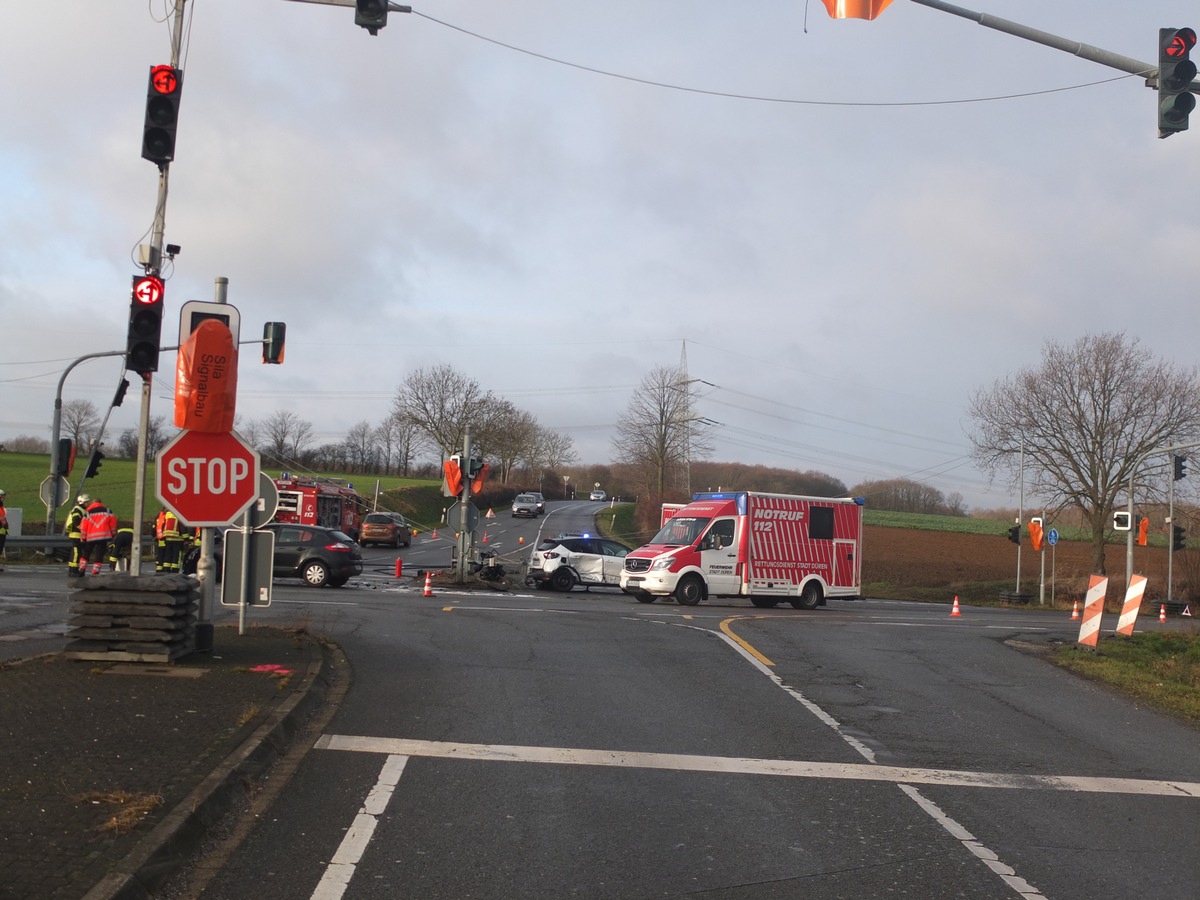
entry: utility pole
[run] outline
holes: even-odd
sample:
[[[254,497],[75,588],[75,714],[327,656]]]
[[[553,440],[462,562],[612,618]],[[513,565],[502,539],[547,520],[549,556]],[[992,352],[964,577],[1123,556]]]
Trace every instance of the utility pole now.
[[[152,386],[152,373],[143,373],[142,378],[141,403],[139,421],[133,518],[133,537],[130,570],[133,575],[140,574],[142,558],[142,536],[145,506],[145,486],[147,466],[147,452]],[[168,193],[169,162],[158,163],[159,182],[149,250],[144,265],[146,273],[158,277],[161,273],[161,263],[164,244],[165,212]],[[187,0],[174,0],[174,19],[172,24],[170,66],[178,70],[183,31],[184,11]]]

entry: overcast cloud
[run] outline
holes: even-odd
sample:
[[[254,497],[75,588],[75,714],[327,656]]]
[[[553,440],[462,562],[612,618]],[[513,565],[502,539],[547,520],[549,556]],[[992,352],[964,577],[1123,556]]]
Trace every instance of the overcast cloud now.
[[[1194,131],[1158,141],[1154,94],[1141,79],[903,0],[871,22],[830,20],[820,2],[673,0],[418,0],[375,37],[354,26],[352,9],[272,0],[189,1],[181,119],[167,211],[166,240],[183,247],[167,281],[169,334],[183,301],[212,299],[214,277],[225,276],[249,339],[270,319],[288,322],[287,363],[266,368],[247,347],[240,366],[239,415],[259,419],[282,407],[313,423],[317,444],[340,440],[354,423],[386,416],[396,387],[412,369],[448,363],[573,438],[582,462],[609,462],[613,427],[641,378],[654,366],[678,363],[685,340],[689,375],[718,386],[697,385],[696,413],[716,421],[713,459],[826,471],[850,485],[867,478],[916,477],[979,508],[1015,505],[1015,491],[989,482],[969,464],[967,402],[973,391],[1039,360],[1043,341],[1123,329],[1154,354],[1188,367],[1196,362],[1196,286],[1200,281],[1200,113]],[[158,172],[139,156],[148,67],[170,61],[165,2],[26,1],[0,13],[0,437],[48,435],[57,379],[75,357],[124,347],[132,258],[152,222]],[[1159,26],[1200,26],[1195,2],[1047,4],[1041,0],[964,0],[963,5],[1155,64]],[[63,397],[106,405],[120,376],[119,359],[86,362],[69,375]],[[164,354],[151,413],[171,417],[174,355]],[[136,423],[137,403],[126,402],[109,424],[112,435]]]

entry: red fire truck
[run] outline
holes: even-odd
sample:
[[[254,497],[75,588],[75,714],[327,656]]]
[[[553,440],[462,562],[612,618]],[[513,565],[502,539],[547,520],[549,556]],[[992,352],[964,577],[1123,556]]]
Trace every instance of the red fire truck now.
[[[756,607],[772,608],[784,600],[796,608],[812,609],[825,604],[827,597],[857,598],[860,592],[863,500],[855,498],[834,499],[750,492],[696,493],[692,502],[673,512],[649,544],[631,551],[625,558],[620,583],[622,589],[646,604],[670,595],[683,605],[695,605],[708,596],[748,597]]]
[[[273,521],[286,524],[306,524],[338,529],[358,541],[363,516],[369,507],[369,502],[355,491],[352,484],[324,477],[297,476],[283,473],[275,482],[279,497],[278,509]]]

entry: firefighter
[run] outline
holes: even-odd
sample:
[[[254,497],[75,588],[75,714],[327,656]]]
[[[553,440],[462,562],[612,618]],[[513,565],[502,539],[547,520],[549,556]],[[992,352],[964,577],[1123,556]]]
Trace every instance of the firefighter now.
[[[155,568],[156,574],[165,571],[166,547],[164,532],[163,530],[167,514],[166,508],[161,508],[155,522],[155,537],[156,545]]]
[[[3,561],[6,559],[4,551],[8,532],[8,522],[7,513],[5,507],[5,500],[6,492],[0,488],[0,572],[4,571]]]
[[[82,559],[83,543],[81,533],[81,525],[86,513],[87,506],[92,501],[88,494],[79,494],[76,499],[76,503],[67,516],[65,524],[65,531],[71,542],[71,549],[72,553],[68,575],[74,577],[84,574],[82,568]]]
[[[130,567],[133,539],[133,529],[129,527],[120,527],[117,531],[109,546],[109,553],[108,560],[111,570],[115,572],[128,572]]]
[[[167,574],[178,574],[181,570],[182,557],[187,538],[181,529],[181,524],[175,514],[168,510],[164,515],[162,528],[164,548],[164,555],[163,572]]]
[[[83,543],[83,556],[80,562],[81,574],[86,574],[90,565],[90,574],[96,575],[100,574],[107,550],[117,531],[117,519],[98,497],[88,507],[80,526],[81,535]]]

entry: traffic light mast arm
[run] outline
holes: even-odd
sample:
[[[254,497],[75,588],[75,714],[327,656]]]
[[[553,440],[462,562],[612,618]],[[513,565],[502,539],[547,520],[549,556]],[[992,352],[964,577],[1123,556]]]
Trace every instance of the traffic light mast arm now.
[[[1149,87],[1158,87],[1158,63],[1148,63],[1065,38],[998,17],[970,10],[937,0],[912,0],[912,2],[975,21],[980,25],[1066,52],[1105,66],[1132,74],[1145,76]],[[1193,84],[1192,90],[1200,92],[1200,82]]]

